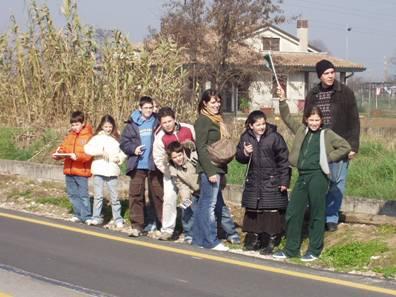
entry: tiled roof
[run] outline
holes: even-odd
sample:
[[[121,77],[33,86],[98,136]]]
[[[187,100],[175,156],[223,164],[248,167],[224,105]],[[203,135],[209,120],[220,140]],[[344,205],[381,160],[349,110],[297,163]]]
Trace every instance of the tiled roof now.
[[[271,52],[271,53],[275,67],[287,67],[300,68],[307,71],[315,71],[315,64],[322,59],[326,59],[332,62],[336,68],[338,72],[342,71],[351,72],[361,72],[366,69],[364,65],[352,62],[352,61],[341,59],[330,55],[326,53],[314,53],[292,52]]]

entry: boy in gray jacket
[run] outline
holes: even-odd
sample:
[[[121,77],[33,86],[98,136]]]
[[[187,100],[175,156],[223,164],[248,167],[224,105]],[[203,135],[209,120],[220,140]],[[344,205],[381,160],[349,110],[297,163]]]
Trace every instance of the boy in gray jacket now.
[[[182,209],[182,222],[184,234],[184,241],[190,245],[192,241],[192,229],[194,210],[196,202],[199,196],[199,189],[198,174],[196,173],[197,155],[195,150],[195,146],[193,142],[187,142],[182,145],[179,141],[174,141],[169,144],[167,148],[167,152],[169,160],[169,169],[171,178],[175,185],[178,191],[180,199],[179,207]]]

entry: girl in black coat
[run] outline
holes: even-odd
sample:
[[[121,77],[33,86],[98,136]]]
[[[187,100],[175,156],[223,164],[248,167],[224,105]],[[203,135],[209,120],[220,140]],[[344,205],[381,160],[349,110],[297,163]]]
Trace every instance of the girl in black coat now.
[[[250,113],[245,123],[246,129],[241,136],[237,149],[236,160],[243,164],[248,164],[247,174],[242,199],[242,205],[245,209],[243,225],[243,231],[247,232],[244,243],[245,250],[260,250],[260,254],[271,254],[274,247],[280,243],[281,237],[284,231],[285,219],[285,211],[288,203],[287,190],[290,180],[290,172],[288,158],[288,148],[282,136],[277,131],[277,127],[266,122],[266,115],[262,112],[257,110]]]

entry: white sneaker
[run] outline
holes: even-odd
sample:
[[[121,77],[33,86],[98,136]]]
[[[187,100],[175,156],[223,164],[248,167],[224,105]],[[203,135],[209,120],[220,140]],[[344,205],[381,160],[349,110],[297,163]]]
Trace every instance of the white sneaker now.
[[[131,228],[128,233],[128,236],[131,237],[139,237],[143,235],[143,234],[140,230],[135,228]]]
[[[229,248],[222,243],[219,243],[219,244],[212,248],[210,249],[217,251],[229,251]]]
[[[117,222],[115,225],[117,229],[122,229],[124,227],[124,223],[122,222]]]
[[[97,219],[88,219],[84,222],[88,225],[92,225],[96,226],[101,224],[103,222],[101,222]]]
[[[161,232],[161,234],[158,239],[164,241],[170,240],[171,239],[173,234],[168,232]]]
[[[157,230],[156,224],[154,224],[156,223],[152,224],[151,223],[147,225],[144,229],[145,232],[152,232]]]
[[[74,216],[72,217],[68,220],[74,223],[80,223],[81,221],[78,217]]]

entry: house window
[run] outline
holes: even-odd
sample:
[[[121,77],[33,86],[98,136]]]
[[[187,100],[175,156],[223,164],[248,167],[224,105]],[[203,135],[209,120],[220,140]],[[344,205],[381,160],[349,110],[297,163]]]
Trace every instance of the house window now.
[[[279,51],[280,49],[280,38],[278,38],[264,37],[263,39],[262,37],[263,49],[264,50]]]

